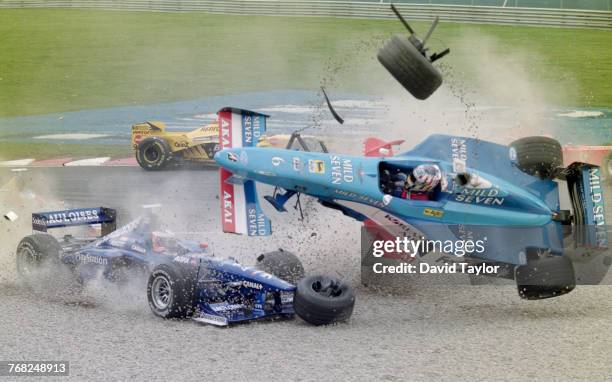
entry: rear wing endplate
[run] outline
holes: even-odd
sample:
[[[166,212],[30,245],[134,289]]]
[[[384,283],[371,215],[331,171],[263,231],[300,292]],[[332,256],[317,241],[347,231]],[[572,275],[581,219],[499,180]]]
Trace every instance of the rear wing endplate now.
[[[574,212],[574,221],[577,227],[578,240],[579,246],[585,246],[593,248],[608,248],[608,239],[604,203],[603,184],[600,167],[582,163],[574,163],[565,170],[565,175]]]
[[[220,168],[220,187],[221,219],[223,231],[230,233],[246,234],[250,236],[266,236],[272,234],[271,221],[263,212],[258,200],[255,182],[251,180],[242,181],[228,170]],[[266,121],[269,116],[264,114],[242,109],[228,107],[218,111],[219,139],[221,149],[256,147],[259,140],[266,132]],[[248,158],[242,156],[234,159],[246,162]]]

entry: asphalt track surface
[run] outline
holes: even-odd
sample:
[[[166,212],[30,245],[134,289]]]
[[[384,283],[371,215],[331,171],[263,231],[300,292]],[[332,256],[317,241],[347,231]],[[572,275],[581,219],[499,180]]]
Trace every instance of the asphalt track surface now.
[[[185,236],[206,238],[217,255],[232,256],[251,264],[256,253],[281,246],[299,253],[308,272],[323,271],[343,276],[357,287],[358,300],[351,322],[328,327],[313,327],[300,320],[251,323],[223,329],[184,321],[165,321],[152,316],[147,305],[144,290],[138,282],[124,289],[107,285],[92,285],[81,295],[67,295],[53,287],[37,292],[28,291],[12,279],[10,266],[4,266],[0,280],[0,360],[69,360],[71,380],[224,380],[285,381],[338,380],[344,381],[519,380],[569,380],[610,381],[612,369],[609,357],[612,340],[612,286],[579,286],[567,296],[543,301],[521,301],[513,286],[469,286],[459,282],[429,283],[425,280],[407,278],[394,290],[359,287],[359,225],[333,211],[320,209],[306,202],[307,216],[304,222],[295,222],[295,210],[284,216],[271,212],[276,231],[272,238],[253,240],[218,233],[217,174],[212,170],[147,173],[137,168],[61,168],[53,169],[31,169],[21,175],[26,184],[47,200],[62,200],[75,207],[103,205],[119,209],[121,224],[140,213],[139,204],[161,202],[169,227]],[[0,177],[3,181],[11,175],[2,169]]]

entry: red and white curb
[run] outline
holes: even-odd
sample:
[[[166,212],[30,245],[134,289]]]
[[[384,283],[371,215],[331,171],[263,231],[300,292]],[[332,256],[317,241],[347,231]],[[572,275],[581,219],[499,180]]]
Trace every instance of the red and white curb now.
[[[76,167],[80,166],[85,167],[108,166],[137,166],[137,163],[134,157],[116,159],[112,159],[109,157],[103,157],[87,158],[75,160],[70,157],[65,157],[63,158],[59,158],[39,160],[32,158],[27,158],[0,162],[0,167]]]

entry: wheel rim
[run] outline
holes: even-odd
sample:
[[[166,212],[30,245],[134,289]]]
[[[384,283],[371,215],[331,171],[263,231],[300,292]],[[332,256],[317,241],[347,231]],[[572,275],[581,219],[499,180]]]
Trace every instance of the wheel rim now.
[[[170,304],[172,295],[172,288],[170,283],[167,277],[163,275],[159,275],[155,277],[152,283],[151,292],[151,297],[154,304],[157,309],[162,310],[167,309]]]
[[[159,152],[155,146],[151,146],[146,149],[144,153],[144,157],[146,161],[151,162],[155,162],[159,157]]]
[[[25,247],[20,250],[17,263],[17,267],[18,273],[24,276],[30,276],[33,270],[38,264],[38,257],[36,253],[29,248]]]
[[[331,280],[325,280],[323,281],[315,281],[312,285],[312,289],[317,293],[323,296],[331,298],[337,297],[342,294],[342,289],[339,283],[335,281]]]

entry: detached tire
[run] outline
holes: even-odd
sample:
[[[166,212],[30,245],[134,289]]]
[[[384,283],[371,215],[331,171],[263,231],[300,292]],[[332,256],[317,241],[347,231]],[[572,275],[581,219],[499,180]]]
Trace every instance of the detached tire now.
[[[138,145],[136,156],[136,160],[143,169],[151,171],[152,170],[161,170],[167,167],[172,158],[172,152],[167,141],[159,137],[150,137],[141,141]]]
[[[355,302],[355,297],[352,289],[345,283],[337,279],[326,276],[309,276],[304,278],[298,283],[294,299],[294,308],[297,315],[307,322],[314,325],[326,325],[348,320],[352,314]]]
[[[29,284],[34,282],[38,272],[45,268],[50,266],[54,267],[59,264],[59,259],[62,248],[56,239],[52,236],[48,234],[35,234],[24,237],[17,246],[16,255],[16,259],[17,273],[20,278]]]
[[[163,264],[156,267],[150,275],[147,285],[147,295],[150,308],[155,315],[166,319],[177,318],[187,318],[193,314],[194,306],[194,295],[195,285],[191,275],[176,266]]]
[[[297,256],[290,252],[280,250],[259,255],[256,260],[256,268],[263,271],[271,274],[294,285],[305,276],[305,272],[301,262]]]
[[[379,61],[399,83],[415,97],[421,100],[427,99],[442,83],[442,75],[432,64],[410,41],[405,35],[395,35],[380,49],[377,56]]]
[[[575,287],[576,283],[574,269],[571,260],[564,256],[549,256],[531,260],[527,265],[516,267],[515,275],[519,296],[524,299],[535,300],[556,297],[571,292]]]
[[[563,155],[561,146],[559,142],[551,138],[545,137],[525,137],[511,143],[509,150],[509,156],[511,161],[522,171],[530,175],[536,176],[545,179],[550,179],[554,178],[556,169],[563,166]]]

